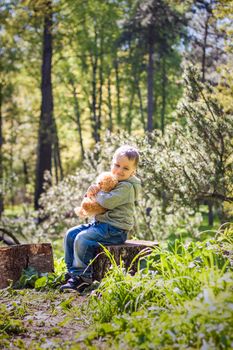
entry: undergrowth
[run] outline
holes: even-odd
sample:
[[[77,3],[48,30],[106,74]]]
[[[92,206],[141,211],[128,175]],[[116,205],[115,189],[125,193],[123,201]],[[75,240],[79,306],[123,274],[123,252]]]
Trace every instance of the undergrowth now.
[[[114,348],[137,349],[231,349],[233,345],[233,280],[232,260],[233,234],[232,225],[222,232],[218,232],[215,238],[201,242],[194,242],[184,243],[180,240],[176,240],[165,247],[155,247],[150,255],[143,262],[144,268],[140,270],[133,276],[124,268],[123,264],[117,266],[112,256],[108,256],[112,262],[112,268],[102,281],[99,287],[91,296],[89,302],[89,310],[92,310],[92,315],[94,326],[92,332],[88,331],[82,338],[87,344],[91,344],[95,339],[104,338],[108,343],[114,342]],[[106,254],[110,254],[106,249]]]
[[[47,299],[49,314],[52,322],[50,328],[44,331],[48,336],[55,332],[61,334],[56,336],[60,341],[66,332],[61,328],[74,326],[74,336],[71,341],[67,340],[67,348],[76,349],[80,346],[86,349],[96,349],[100,346],[104,349],[167,349],[198,349],[202,350],[215,349],[233,349],[233,225],[228,225],[224,230],[220,229],[214,237],[201,241],[182,242],[182,238],[154,248],[147,256],[140,255],[134,259],[138,261],[138,271],[132,276],[131,267],[127,270],[122,261],[118,267],[113,256],[104,248],[111,262],[112,267],[96,289],[80,298],[77,293],[70,296],[58,292],[55,288],[63,281],[65,268],[63,259],[55,260],[55,272],[41,276],[34,270],[26,270],[22,275],[18,285],[22,287],[28,286],[35,289],[32,300],[28,300],[28,290],[14,290],[11,285],[6,291],[2,291],[2,296],[6,294],[10,301],[1,305],[0,331],[9,347],[11,336],[19,334],[21,343],[26,331],[25,325],[29,326],[28,322],[38,322],[33,319],[33,307],[38,304],[36,299],[42,296]],[[55,330],[52,320],[59,313],[60,319]],[[39,332],[37,337],[44,342],[46,338]],[[81,329],[75,328],[82,324]],[[31,319],[25,322],[25,317]],[[54,348],[60,348],[57,344]],[[22,302],[23,296],[26,301]]]

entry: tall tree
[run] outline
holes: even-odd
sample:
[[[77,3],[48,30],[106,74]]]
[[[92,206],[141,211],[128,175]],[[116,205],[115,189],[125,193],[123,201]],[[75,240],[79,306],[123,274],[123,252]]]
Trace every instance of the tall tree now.
[[[41,93],[42,97],[39,129],[38,142],[37,164],[36,169],[36,179],[35,192],[34,203],[35,209],[39,209],[39,198],[43,191],[44,174],[45,170],[51,172],[52,166],[52,141],[53,119],[53,104],[52,81],[51,75],[52,71],[52,4],[50,0],[46,2],[46,10],[44,20],[43,47],[42,67],[41,76]]]
[[[217,0],[196,0],[191,9],[191,19],[189,22],[190,41],[187,56],[193,63],[199,65],[202,73],[202,80],[204,83],[206,79],[216,84],[216,75],[218,66],[224,59],[224,33],[220,29],[219,23],[214,11],[218,2]]]
[[[14,12],[12,8],[13,4],[9,2],[0,5],[0,20],[1,24],[0,37],[1,44],[0,51],[0,218],[4,208],[4,204],[9,197],[13,198],[13,192],[15,189],[12,182],[13,176],[13,148],[16,144],[15,140],[13,141],[11,136],[14,132],[12,126],[14,116],[16,120],[17,111],[14,97],[16,90],[13,78],[17,73],[19,68],[16,64],[17,60],[21,55],[22,51],[17,45],[12,34],[12,19]],[[7,198],[6,192],[10,192],[10,196]],[[10,143],[7,146],[6,143]]]
[[[177,42],[177,38],[179,38],[183,31],[185,20],[183,14],[177,11],[176,8],[171,5],[166,1],[162,0],[147,0],[142,2],[138,2],[134,16],[126,25],[126,31],[131,31],[131,40],[136,40],[137,43],[141,45],[144,43],[145,53],[148,57],[146,71],[147,69],[147,131],[152,132],[155,123],[154,118],[154,106],[155,100],[154,93],[155,65],[155,55],[158,55],[158,51],[163,47],[169,48]]]
[[[188,56],[192,62],[200,66],[202,83],[208,80],[213,84],[217,84],[219,73],[217,73],[217,66],[224,61],[224,33],[220,30],[217,17],[215,15],[214,9],[216,8],[218,1],[214,0],[196,0],[192,8],[192,13],[193,13],[191,21],[189,22],[190,32],[191,33],[189,47],[190,45],[190,52]],[[208,207],[208,217],[209,225],[212,226],[214,222],[213,200],[207,198],[206,203]]]
[[[4,198],[3,200],[3,159],[2,146],[3,142],[2,127],[2,83],[0,80],[0,219],[2,214],[4,205],[3,202]]]

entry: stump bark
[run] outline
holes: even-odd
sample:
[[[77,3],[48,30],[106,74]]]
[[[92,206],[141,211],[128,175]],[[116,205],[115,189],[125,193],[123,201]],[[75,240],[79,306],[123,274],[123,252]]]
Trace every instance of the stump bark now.
[[[134,274],[137,270],[138,260],[149,253],[153,248],[153,247],[158,246],[158,242],[154,241],[132,240],[127,240],[124,244],[120,245],[112,245],[106,247],[115,260],[117,265],[119,265],[121,260],[122,260],[127,271],[131,266],[130,273]],[[94,280],[100,281],[109,270],[112,264],[110,260],[105,253],[101,247],[97,249],[97,257],[93,263],[93,276]],[[140,252],[141,254],[135,260],[133,264],[131,263],[134,259]]]
[[[54,272],[54,265],[53,258],[52,247],[50,243],[45,243],[41,244],[29,244],[17,245],[9,247],[0,247],[0,288],[6,288],[9,284],[9,280],[12,280],[14,284],[20,277],[23,269],[30,267],[34,267],[39,273],[46,272]]]

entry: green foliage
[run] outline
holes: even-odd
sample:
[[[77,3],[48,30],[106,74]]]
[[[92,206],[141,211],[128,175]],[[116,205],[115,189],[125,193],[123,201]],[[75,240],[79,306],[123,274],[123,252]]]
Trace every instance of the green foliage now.
[[[91,345],[95,338],[104,337],[110,344],[113,340],[115,347],[146,349],[158,348],[163,349],[185,349],[189,348],[202,349],[206,348],[227,349],[232,346],[233,295],[232,297],[233,279],[232,256],[223,255],[221,243],[227,239],[231,253],[233,247],[232,243],[233,233],[231,225],[225,231],[217,234],[216,238],[200,242],[190,242],[186,244],[179,240],[170,243],[165,247],[156,247],[152,253],[147,257],[147,265],[145,269],[137,272],[135,276],[131,276],[122,266],[118,267],[114,264],[108,274],[102,281],[96,292],[91,296],[89,304],[95,323],[92,331],[82,335],[85,342]]]
[[[35,283],[39,276],[39,275],[35,268],[31,267],[27,267],[29,268],[23,270],[21,276],[19,280],[16,284],[16,288],[33,287],[35,286]]]
[[[55,257],[54,262],[55,273],[39,273],[32,267],[23,270],[20,278],[16,283],[14,287],[17,288],[34,288],[37,290],[42,290],[46,289],[55,288],[63,282],[64,282],[64,274],[66,270],[66,266],[63,258],[57,259]]]

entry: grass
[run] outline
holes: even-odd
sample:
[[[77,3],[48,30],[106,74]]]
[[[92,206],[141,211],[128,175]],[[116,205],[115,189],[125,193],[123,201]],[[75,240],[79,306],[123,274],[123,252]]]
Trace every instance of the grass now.
[[[155,247],[153,252],[148,256],[145,268],[133,276],[121,266],[114,264],[112,269],[102,282],[99,288],[90,299],[89,306],[92,311],[94,324],[93,331],[86,334],[86,341],[91,343],[95,339],[102,337],[109,343],[114,342],[114,348],[137,349],[231,349],[233,345],[233,277],[231,252],[233,247],[233,234],[232,227],[230,227],[213,238],[202,242],[192,242],[185,244],[181,241],[177,240],[161,248]]]

